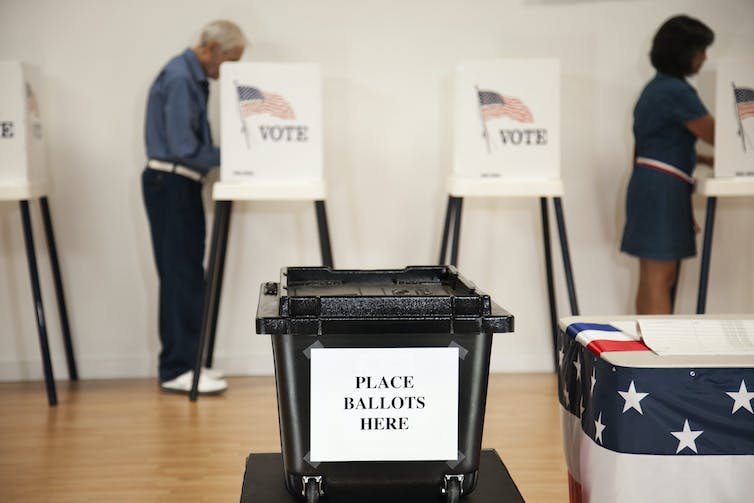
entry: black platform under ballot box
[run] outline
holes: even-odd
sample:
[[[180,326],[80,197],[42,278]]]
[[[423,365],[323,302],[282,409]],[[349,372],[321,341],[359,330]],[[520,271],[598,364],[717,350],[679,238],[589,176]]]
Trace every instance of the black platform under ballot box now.
[[[288,493],[285,487],[281,453],[266,453],[264,454],[250,454],[247,458],[240,503],[294,503],[300,501]],[[463,498],[463,503],[524,503],[523,498],[502,461],[495,450],[485,448],[481,453],[477,486],[474,492]],[[323,499],[329,503],[372,503],[367,497],[360,496],[351,500]],[[391,499],[390,503],[425,503],[414,499]],[[426,502],[431,503],[439,502],[439,497]]]

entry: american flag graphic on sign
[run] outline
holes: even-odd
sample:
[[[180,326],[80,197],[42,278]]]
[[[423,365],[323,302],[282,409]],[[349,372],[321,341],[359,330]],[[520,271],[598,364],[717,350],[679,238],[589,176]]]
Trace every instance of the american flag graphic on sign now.
[[[749,501],[754,493],[754,393],[754,361],[747,365],[692,366],[683,364],[677,359],[662,366],[658,364],[622,366],[610,362],[610,352],[650,351],[637,336],[624,332],[613,324],[573,323],[560,332],[558,339],[558,393],[561,409],[565,454],[568,467],[570,503],[624,503],[664,501],[684,502]]]
[[[33,92],[31,86],[27,83],[25,84],[26,94],[26,101],[28,110],[35,118],[39,118],[39,110],[38,103],[36,97]]]
[[[483,119],[486,122],[494,118],[503,117],[507,117],[518,122],[529,123],[533,122],[533,115],[527,106],[519,99],[502,95],[493,91],[485,90],[479,90],[478,95],[480,107]]]
[[[239,106],[241,111],[242,117],[246,118],[256,114],[266,114],[283,119],[295,119],[295,114],[289,103],[279,94],[264,92],[255,87],[247,86],[237,86]]]
[[[754,117],[754,89],[740,87],[742,88],[734,88],[734,93],[736,105],[739,117],[742,120],[750,117]]]

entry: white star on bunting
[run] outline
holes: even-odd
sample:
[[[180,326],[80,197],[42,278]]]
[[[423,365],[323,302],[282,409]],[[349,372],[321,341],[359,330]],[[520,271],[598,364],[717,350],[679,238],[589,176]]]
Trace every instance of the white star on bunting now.
[[[580,381],[581,377],[581,373],[582,367],[579,357],[577,356],[576,360],[572,363],[576,369],[577,373],[577,381]]]
[[[566,406],[567,408],[570,404],[570,396],[566,385],[564,381],[562,390],[565,401]]]
[[[754,399],[754,392],[749,392],[743,379],[738,392],[726,392],[727,395],[734,399],[733,408],[731,414],[735,413],[738,409],[743,408],[754,414],[754,410],[752,410],[751,400]]]
[[[596,432],[595,433],[595,440],[598,440],[601,444],[603,443],[602,434],[604,430],[607,426],[601,422],[601,415],[602,417],[601,411],[596,422],[595,423]]]
[[[637,392],[635,388],[634,381],[632,380],[629,387],[627,391],[617,391],[625,401],[623,409],[623,413],[632,408],[636,410],[643,415],[643,412],[640,403],[641,400],[645,398],[650,394],[648,393],[641,393]]]
[[[591,378],[591,384],[590,393],[593,393],[594,387],[596,383],[596,369],[593,368],[593,372]]]
[[[691,431],[688,420],[686,418],[684,425],[683,430],[679,432],[672,432],[670,433],[679,440],[679,444],[676,453],[680,453],[685,448],[691,449],[694,453],[698,453],[695,441],[704,431]]]

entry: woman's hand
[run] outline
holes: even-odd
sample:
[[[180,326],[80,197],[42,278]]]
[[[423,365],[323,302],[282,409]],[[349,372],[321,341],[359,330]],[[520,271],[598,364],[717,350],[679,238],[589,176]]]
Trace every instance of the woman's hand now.
[[[710,155],[701,154],[697,154],[697,163],[702,164],[710,167],[714,167],[714,156]]]

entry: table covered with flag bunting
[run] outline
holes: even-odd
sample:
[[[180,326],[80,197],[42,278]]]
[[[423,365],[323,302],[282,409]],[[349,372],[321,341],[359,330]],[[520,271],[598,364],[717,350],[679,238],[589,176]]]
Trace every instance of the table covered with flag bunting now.
[[[754,355],[658,355],[643,344],[636,327],[638,316],[605,318],[573,317],[561,319],[558,346],[559,367],[558,379],[565,453],[568,469],[570,503],[671,502],[741,502],[754,500]],[[752,315],[729,317],[729,319],[753,319]]]

